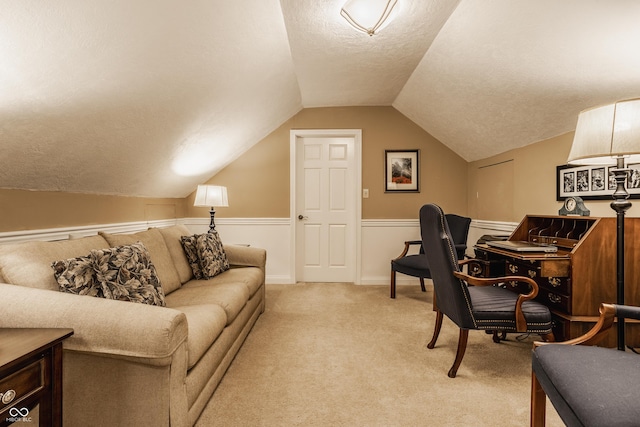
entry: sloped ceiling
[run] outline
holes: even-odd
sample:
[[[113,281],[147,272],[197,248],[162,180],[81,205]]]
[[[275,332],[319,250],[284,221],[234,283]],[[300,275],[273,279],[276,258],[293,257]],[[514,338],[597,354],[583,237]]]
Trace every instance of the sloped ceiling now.
[[[398,0],[397,18],[373,38],[353,30],[338,14],[344,0],[246,0],[235,2],[217,0],[181,2],[174,0],[60,0],[55,2],[0,0],[0,188],[46,190],[157,197],[184,197],[302,108],[323,106],[392,105],[469,162],[573,130],[579,111],[588,107],[640,95],[640,55],[638,51],[640,3],[635,0],[602,1],[598,0]]]

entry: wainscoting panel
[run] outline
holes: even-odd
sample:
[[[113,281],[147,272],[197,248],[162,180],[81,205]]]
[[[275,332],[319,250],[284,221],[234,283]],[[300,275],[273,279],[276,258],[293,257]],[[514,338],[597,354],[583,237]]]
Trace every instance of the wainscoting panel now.
[[[273,284],[290,284],[294,282],[291,272],[291,253],[290,218],[217,218],[216,227],[223,242],[230,244],[242,244],[267,249],[266,282]],[[390,278],[390,261],[401,253],[406,240],[420,240],[419,220],[362,220],[361,231],[361,264],[359,284],[378,285],[388,285]],[[202,233],[207,231],[209,226],[209,218],[184,218],[175,220],[144,221],[127,223],[8,232],[0,232],[0,244],[39,240],[51,241],[95,235],[99,231],[114,233],[132,233],[145,230],[151,227],[164,227],[176,224],[184,224],[194,233]],[[482,235],[489,234],[510,235],[517,226],[515,223],[473,220],[470,227],[467,254],[473,256],[473,245]],[[418,283],[417,279],[398,273],[397,280],[398,285]],[[414,253],[418,250],[417,246],[409,253]]]
[[[290,218],[216,218],[215,225],[221,239],[225,244],[239,244],[267,249],[266,282],[274,284],[290,284],[294,282],[290,272],[290,250]],[[208,231],[210,222],[209,218],[187,218],[178,220],[195,233],[203,233]]]

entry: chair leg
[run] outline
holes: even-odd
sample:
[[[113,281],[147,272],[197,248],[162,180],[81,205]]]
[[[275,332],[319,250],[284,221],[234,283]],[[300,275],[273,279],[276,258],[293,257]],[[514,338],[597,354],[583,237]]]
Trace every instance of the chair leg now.
[[[532,371],[531,405],[530,422],[530,427],[544,427],[546,420],[546,395],[537,378],[534,372]]]
[[[391,271],[390,290],[390,298],[395,299],[396,295],[396,273],[392,266]]]
[[[427,348],[432,349],[434,348],[440,332],[443,320],[443,313],[438,309],[436,309],[436,319],[435,323],[433,336],[431,340],[427,345]]]
[[[422,292],[426,292],[426,290],[424,280],[421,276],[420,279],[419,277]]]
[[[497,331],[493,331],[493,340],[494,342],[499,344],[501,341],[506,339],[506,332],[502,331],[502,332]]]
[[[459,367],[461,363],[465,353],[468,338],[468,334],[469,330],[465,329],[460,329],[458,347],[455,360],[453,365],[449,371],[447,375],[451,378],[455,378]]]
[[[552,331],[549,334],[541,335],[541,339],[542,338],[544,342],[555,342],[555,337]]]

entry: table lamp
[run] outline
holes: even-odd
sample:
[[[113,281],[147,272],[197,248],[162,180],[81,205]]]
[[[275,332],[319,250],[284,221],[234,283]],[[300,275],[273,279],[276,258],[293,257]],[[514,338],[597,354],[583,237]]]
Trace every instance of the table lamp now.
[[[194,202],[194,206],[199,207],[210,207],[210,215],[211,219],[210,223],[209,232],[215,231],[215,224],[214,220],[215,212],[215,207],[229,207],[228,203],[227,188],[223,186],[207,185],[198,185]]]
[[[617,217],[616,248],[617,261],[616,266],[616,275],[617,304],[624,304],[624,221],[625,213],[632,205],[625,185],[631,171],[626,166],[632,163],[640,163],[640,99],[628,99],[607,105],[584,110],[579,115],[574,138],[568,160],[568,164],[581,165],[616,165],[611,171],[615,177],[616,188],[612,195],[614,200],[610,205],[615,212]],[[618,350],[625,350],[625,334],[624,319],[619,317],[617,326]]]

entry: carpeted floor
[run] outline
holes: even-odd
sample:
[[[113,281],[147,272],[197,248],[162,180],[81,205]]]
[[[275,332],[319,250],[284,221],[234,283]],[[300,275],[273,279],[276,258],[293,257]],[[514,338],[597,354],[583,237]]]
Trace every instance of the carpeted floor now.
[[[471,331],[465,357],[455,379],[447,378],[447,372],[453,362],[457,343],[458,329],[446,318],[436,347],[432,350],[425,348],[432,335],[435,316],[431,303],[431,290],[422,294],[418,285],[399,287],[395,301],[388,297],[388,287],[329,283],[303,283],[294,285],[267,285],[266,311],[259,319],[199,420],[197,426],[499,426],[529,426],[530,378],[530,355],[533,338],[511,335],[501,344],[494,344],[490,336],[480,331]],[[549,402],[547,408],[547,426],[554,427],[563,425]]]

